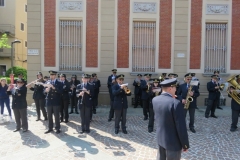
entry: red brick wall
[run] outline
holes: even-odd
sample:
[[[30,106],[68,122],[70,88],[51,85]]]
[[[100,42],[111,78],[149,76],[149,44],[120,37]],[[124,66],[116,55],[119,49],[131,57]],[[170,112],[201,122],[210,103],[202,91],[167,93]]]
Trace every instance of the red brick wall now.
[[[117,45],[117,68],[128,68],[129,66],[129,23],[130,5],[130,0],[118,0],[118,26]]]
[[[201,61],[201,37],[202,27],[201,29],[202,23],[202,0],[191,0],[191,21],[190,44],[190,69],[200,69]]]
[[[231,62],[230,69],[233,70],[238,70],[240,69],[239,60],[240,59],[239,48],[238,48],[240,44],[240,17],[240,9],[239,11],[240,5],[240,0],[232,0],[232,32],[231,49]]]
[[[56,14],[55,16],[56,8],[56,0],[44,0],[44,66],[49,67],[55,67],[56,63],[56,41],[55,37],[56,33],[55,34],[56,29],[55,20]]]
[[[172,26],[172,0],[160,0],[160,26],[159,45],[159,53],[158,68],[164,69],[168,69],[171,68],[171,32]]]
[[[87,13],[86,18],[87,16],[86,23],[86,67],[98,67],[98,0],[87,0]]]

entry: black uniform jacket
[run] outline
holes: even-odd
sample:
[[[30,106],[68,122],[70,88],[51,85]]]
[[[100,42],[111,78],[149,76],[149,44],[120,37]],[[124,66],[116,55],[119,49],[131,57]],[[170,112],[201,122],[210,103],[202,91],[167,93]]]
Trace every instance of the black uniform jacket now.
[[[107,84],[108,88],[111,88],[113,84],[112,82],[113,78],[112,79],[113,75],[111,75],[108,77],[108,81]],[[117,76],[116,74],[115,77]]]
[[[33,99],[44,99],[45,97],[44,92],[43,94],[44,89],[44,86],[43,85],[39,85],[35,84],[34,87],[29,88],[31,89],[29,90],[34,91],[33,94]],[[42,83],[45,83],[45,81],[42,81]]]
[[[116,84],[112,86],[112,92],[114,97],[113,108],[117,110],[121,110],[123,108],[128,108],[128,105],[127,96],[131,96],[131,92],[128,94],[127,95],[123,89],[120,89],[122,88],[118,85],[120,84]]]
[[[148,88],[147,82],[144,80],[141,81],[141,87],[140,85],[142,92],[142,97],[141,95],[142,100],[149,100],[149,96],[147,92]]]
[[[151,85],[150,89],[149,87],[149,93],[148,91],[150,101],[149,99],[149,107],[153,108],[152,101],[153,98],[160,95],[162,91],[162,88],[161,91],[157,93],[155,92],[153,92],[153,88],[156,88]],[[159,87],[160,89],[160,84],[156,87]]]
[[[65,100],[69,100],[69,94],[70,88],[70,84],[66,79],[63,84],[63,82],[61,82],[63,87],[61,98],[63,98]]]
[[[208,98],[210,100],[214,100],[219,98],[220,93],[218,89],[216,89],[214,88],[218,85],[217,84],[212,82],[213,81],[211,81],[207,83],[207,89],[209,93]]]
[[[88,83],[85,84],[87,85],[83,88],[86,88],[87,91],[90,91],[90,94],[84,93],[83,98],[82,96],[78,96],[78,94],[82,91],[83,87],[83,83],[82,83],[78,85],[77,86],[76,91],[76,95],[78,99],[78,106],[80,110],[83,106],[91,108],[93,105],[93,96],[94,92],[93,94],[94,90],[93,85],[92,85]],[[82,101],[82,105],[81,103]]]
[[[135,86],[134,93],[136,95],[142,94],[141,93],[141,82],[144,80],[140,80],[140,83],[137,83],[134,79],[133,86]]]
[[[182,99],[186,99],[186,98],[188,94],[188,92],[187,83],[183,83],[185,84],[180,85],[178,89],[177,94],[179,101],[182,102]],[[189,105],[189,107],[191,107],[195,108],[197,104],[195,103],[197,102],[196,99],[200,94],[198,88],[198,86],[192,86],[191,92],[192,91],[194,91],[194,93],[192,97],[193,99],[193,103],[192,101]],[[189,85],[188,87],[190,87]]]
[[[99,92],[99,88],[101,87],[101,83],[100,80],[97,79],[96,81],[93,81],[94,87],[94,93],[98,94]]]
[[[47,93],[45,92],[46,88],[45,87],[44,92],[46,95],[46,106],[59,106],[60,104],[60,100],[63,90],[63,86],[61,82],[57,80],[55,80],[55,82],[53,86],[56,88],[54,89],[51,88],[49,92]],[[49,82],[51,82],[50,80],[45,83],[47,84]]]
[[[72,86],[73,85],[76,87],[72,89],[74,90],[70,90],[71,94],[72,97],[74,95],[75,97],[76,92],[76,88],[79,83],[80,85],[80,81],[78,80],[74,80],[76,81],[71,80],[70,83],[70,89]]]
[[[188,136],[185,119],[183,106],[181,102],[178,100],[174,98],[169,94],[165,92],[164,92],[159,96],[155,97],[152,101],[153,103],[153,107],[155,115],[155,120],[157,128],[157,144],[161,146],[167,150],[176,151],[189,148],[189,143]]]
[[[9,91],[7,91],[7,94],[10,95],[12,94],[12,109],[20,109],[27,108],[27,103],[26,99],[27,89],[25,85],[23,85],[23,86],[17,89],[15,89],[15,92]]]

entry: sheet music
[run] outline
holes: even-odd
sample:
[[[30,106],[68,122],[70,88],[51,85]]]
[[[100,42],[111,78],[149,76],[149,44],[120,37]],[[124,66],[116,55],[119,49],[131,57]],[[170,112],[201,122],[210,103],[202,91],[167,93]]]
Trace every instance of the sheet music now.
[[[199,82],[200,81],[191,81],[190,84],[192,86],[198,86]]]

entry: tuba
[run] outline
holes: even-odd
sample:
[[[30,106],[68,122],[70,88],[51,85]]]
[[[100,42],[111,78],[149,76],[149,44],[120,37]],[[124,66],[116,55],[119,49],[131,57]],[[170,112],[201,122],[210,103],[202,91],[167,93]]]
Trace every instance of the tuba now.
[[[227,92],[239,105],[240,103],[240,86],[236,81],[235,79],[236,75],[235,75],[231,77],[226,81],[231,84],[233,88],[235,88],[232,93],[230,91],[230,87],[228,87]]]

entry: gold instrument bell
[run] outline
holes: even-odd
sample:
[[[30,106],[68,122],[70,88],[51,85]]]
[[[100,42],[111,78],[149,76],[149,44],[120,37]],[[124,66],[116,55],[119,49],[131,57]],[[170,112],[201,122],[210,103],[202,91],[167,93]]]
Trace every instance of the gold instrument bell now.
[[[126,94],[130,94],[131,92],[131,90],[126,86],[125,85],[124,90]]]
[[[232,85],[232,86],[229,87],[228,86],[227,92],[239,105],[240,103],[240,86],[236,80],[234,79],[237,78],[237,79],[240,78],[240,75],[235,75],[233,76],[232,76],[226,81]],[[234,88],[235,89],[232,93],[228,90],[230,90],[230,87]]]

